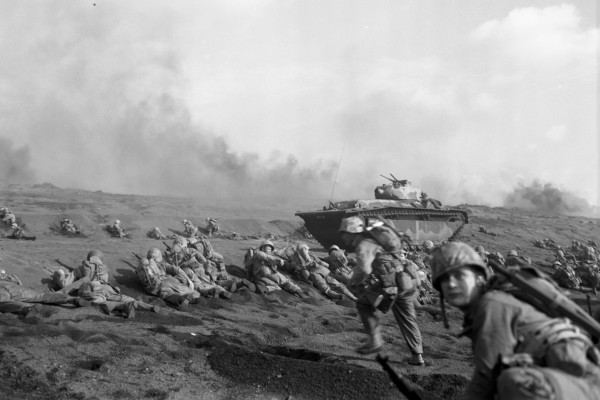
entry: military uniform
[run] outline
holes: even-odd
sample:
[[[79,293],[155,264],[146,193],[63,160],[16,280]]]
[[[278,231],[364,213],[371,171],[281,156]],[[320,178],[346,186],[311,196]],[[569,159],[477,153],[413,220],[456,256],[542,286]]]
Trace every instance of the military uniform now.
[[[245,263],[245,267],[248,273],[249,279],[258,286],[269,292],[283,289],[302,298],[302,290],[276,269],[283,264],[283,260],[265,252],[260,250],[254,250]]]
[[[367,283],[367,291],[358,297],[356,307],[366,332],[370,338],[370,342],[356,350],[360,353],[366,354],[379,351],[383,345],[379,320],[375,310],[387,312],[391,306],[392,311],[404,338],[413,356],[411,363],[418,365],[424,365],[421,355],[423,351],[421,332],[417,323],[415,304],[418,293],[416,285],[411,288],[407,281],[413,279],[408,277],[400,262],[393,254],[402,252],[402,244],[399,239],[389,228],[381,227],[381,234],[386,238],[376,240],[364,234],[356,237],[353,244],[356,251],[357,263],[350,281],[350,288],[354,288]],[[381,300],[372,294],[383,296]],[[370,234],[374,235],[376,231],[372,230]],[[385,243],[385,248],[379,243]],[[398,296],[399,285],[401,290]]]
[[[349,262],[343,251],[336,246],[332,246],[329,251],[329,254],[326,260],[329,265],[329,268],[333,277],[347,286],[352,275],[352,269],[349,265]]]
[[[569,289],[574,289],[579,288],[581,283],[581,279],[577,275],[575,271],[572,266],[568,264],[560,265],[551,277],[557,282],[559,286]]]
[[[79,299],[62,293],[48,292],[41,293],[28,288],[24,287],[17,283],[5,280],[0,280],[0,312],[9,313],[26,314],[32,307],[32,303],[50,304],[55,305],[69,304],[80,305]]]
[[[552,400],[567,399],[590,400],[600,398],[600,369],[598,362],[600,354],[588,338],[566,318],[553,318],[514,296],[487,283],[492,274],[490,270],[471,247],[462,243],[448,243],[435,251],[432,263],[433,285],[450,304],[460,309],[464,313],[463,334],[472,340],[475,370],[463,398],[469,400],[510,400],[543,399]]]
[[[496,387],[502,399],[517,399],[517,392],[525,393],[537,386],[539,398],[531,396],[526,398],[571,399],[600,399],[600,369],[597,364],[589,360],[584,360],[582,376],[575,376],[556,368],[530,367],[512,367],[505,370],[498,376],[494,373],[494,368],[498,362],[500,356],[514,355],[528,344],[522,341],[527,332],[552,319],[526,303],[525,303],[504,292],[498,291],[491,291],[484,294],[479,301],[473,303],[465,313],[464,334],[472,340],[475,360],[475,369],[473,377],[466,390],[465,399],[479,400],[494,399]],[[547,391],[547,397],[539,395]]]
[[[304,273],[308,275],[308,278],[315,288],[328,297],[335,300],[339,300],[343,298],[342,293],[352,300],[356,302],[357,298],[348,289],[345,285],[341,283],[332,276],[330,271],[327,267],[327,264],[321,261],[309,252],[308,245],[303,243],[298,245],[292,256],[291,264],[293,269],[300,274]]]
[[[142,284],[145,290],[151,294],[158,296],[166,301],[176,305],[183,305],[198,298],[199,294],[192,288],[183,282],[188,282],[188,277],[182,269],[169,264],[161,260],[157,261],[152,258],[143,258],[139,264],[136,273]]]
[[[85,281],[89,281],[96,280],[102,283],[108,283],[108,271],[99,256],[91,256],[88,260],[84,260],[81,265],[80,265],[67,274],[61,269],[55,272],[53,276],[53,282],[63,293],[68,294],[75,293]]]

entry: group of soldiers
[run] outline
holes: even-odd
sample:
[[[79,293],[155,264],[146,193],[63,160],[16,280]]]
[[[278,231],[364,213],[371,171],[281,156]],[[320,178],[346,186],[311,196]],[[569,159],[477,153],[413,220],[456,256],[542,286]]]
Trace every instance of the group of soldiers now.
[[[354,301],[368,339],[355,350],[364,355],[382,352],[384,344],[379,314],[391,311],[410,351],[409,365],[425,366],[422,337],[417,321],[416,308],[438,291],[440,307],[446,303],[464,313],[464,334],[473,342],[475,372],[466,392],[466,399],[557,399],[569,397],[580,399],[600,399],[600,354],[585,334],[567,319],[550,316],[519,297],[491,285],[496,269],[532,264],[530,260],[511,249],[505,256],[497,252],[487,252],[481,245],[474,248],[462,243],[435,244],[427,239],[421,246],[414,246],[385,219],[350,217],[342,220],[339,233],[345,248],[356,254],[354,259],[337,245],[330,246],[327,256],[318,258],[308,244],[301,242],[277,249],[273,241],[265,240],[257,247],[249,249],[244,256],[244,277],[230,275],[225,265],[223,256],[214,249],[206,236],[198,233],[198,228],[184,219],[186,237],[175,235],[165,251],[153,247],[140,259],[135,272],[146,292],[182,309],[204,297],[230,298],[232,294],[242,289],[263,294],[283,290],[303,299],[307,294],[298,283],[308,283],[329,299]],[[79,267],[54,272],[52,279],[57,291],[39,293],[23,287],[18,278],[0,270],[0,311],[29,315],[40,304],[68,304],[76,306],[96,306],[106,313],[132,318],[137,310],[162,312],[162,307],[122,295],[120,288],[109,283],[108,269],[101,251],[91,250]],[[562,270],[596,264],[599,255],[593,246],[574,241],[566,251],[556,250],[553,263],[555,280],[563,287]],[[158,239],[167,240],[159,229],[154,229]],[[593,282],[596,289],[600,275],[596,274]]]

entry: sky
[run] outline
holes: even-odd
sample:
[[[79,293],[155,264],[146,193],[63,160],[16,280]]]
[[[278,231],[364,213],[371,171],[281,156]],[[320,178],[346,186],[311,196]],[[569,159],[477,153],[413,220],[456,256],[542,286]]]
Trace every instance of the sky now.
[[[387,182],[379,174],[406,179],[445,204],[501,205],[507,194],[524,185],[552,185],[598,206],[600,195],[598,106],[599,12],[594,0],[568,1],[499,0],[494,2],[413,0],[183,0],[170,2],[153,0],[32,0],[3,2],[0,27],[0,180],[6,183],[52,183],[58,186],[120,193],[165,194],[211,198],[274,196],[322,205],[328,201],[372,197],[374,187]]]

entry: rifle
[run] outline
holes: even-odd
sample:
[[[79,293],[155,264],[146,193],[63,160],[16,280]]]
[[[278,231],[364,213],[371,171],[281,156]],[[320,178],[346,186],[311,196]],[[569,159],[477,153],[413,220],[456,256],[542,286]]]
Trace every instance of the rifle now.
[[[56,258],[55,261],[60,265],[65,268],[70,272],[74,270],[74,268],[73,268],[59,260],[60,259]]]
[[[52,274],[53,276],[54,274],[55,271],[51,270],[51,269],[44,265],[42,265],[42,267]]]
[[[389,365],[387,356],[382,356],[381,354],[377,354],[376,359],[381,365],[384,371],[387,372],[390,378],[399,391],[409,400],[422,400],[423,398],[421,394],[427,393],[428,394],[427,398],[433,400],[440,400],[439,398],[431,393],[426,391],[406,378],[398,375]]]
[[[167,251],[171,252],[169,251],[171,251],[171,246],[170,246],[164,241],[161,242],[166,246]]]
[[[600,338],[600,323],[593,318],[574,302],[565,295],[549,281],[544,278],[541,272],[533,268],[520,270],[513,268],[504,268],[494,260],[490,259],[489,262],[494,264],[494,270],[505,278],[509,282],[527,294],[531,300],[532,305],[546,314],[551,317],[566,317],[572,320],[576,324],[587,330],[590,335],[596,338]],[[532,278],[540,278],[544,284],[540,285],[535,285],[534,279],[528,279],[528,275]]]
[[[134,252],[131,253],[139,260],[137,261],[141,261],[142,259],[139,255]]]

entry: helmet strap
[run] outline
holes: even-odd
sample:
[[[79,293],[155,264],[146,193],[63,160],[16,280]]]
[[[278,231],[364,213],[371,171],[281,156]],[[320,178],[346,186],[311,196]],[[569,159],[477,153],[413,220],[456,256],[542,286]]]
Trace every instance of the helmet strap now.
[[[450,329],[450,325],[447,317],[445,303],[445,299],[441,290],[440,292],[440,305],[443,323],[445,329]]]

